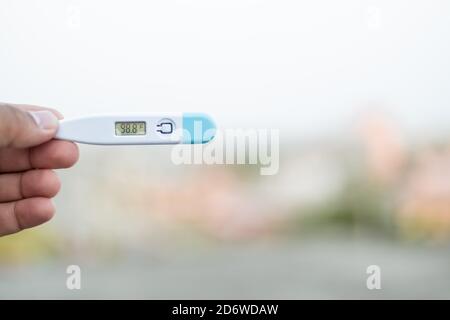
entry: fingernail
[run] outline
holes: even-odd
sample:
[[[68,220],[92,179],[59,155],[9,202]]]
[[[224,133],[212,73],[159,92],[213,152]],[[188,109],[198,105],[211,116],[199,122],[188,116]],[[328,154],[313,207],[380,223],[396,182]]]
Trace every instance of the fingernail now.
[[[55,129],[58,125],[58,119],[52,112],[44,110],[42,111],[31,111],[29,112],[36,123],[41,129],[47,129],[45,130],[51,129]]]

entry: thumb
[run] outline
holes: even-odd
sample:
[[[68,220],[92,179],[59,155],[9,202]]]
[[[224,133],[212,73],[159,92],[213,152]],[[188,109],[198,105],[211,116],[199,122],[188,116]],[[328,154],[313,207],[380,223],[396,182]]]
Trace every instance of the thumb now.
[[[6,147],[25,148],[39,145],[52,139],[56,133],[59,123],[57,117],[50,111],[46,110],[26,111],[11,105],[0,104],[0,147]]]

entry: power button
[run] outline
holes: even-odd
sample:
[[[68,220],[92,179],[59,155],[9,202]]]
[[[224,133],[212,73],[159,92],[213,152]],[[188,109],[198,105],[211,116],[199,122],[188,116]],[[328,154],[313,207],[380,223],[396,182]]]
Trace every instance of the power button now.
[[[173,121],[169,119],[162,119],[158,122],[157,126],[156,131],[163,135],[172,134],[175,129],[175,125]]]

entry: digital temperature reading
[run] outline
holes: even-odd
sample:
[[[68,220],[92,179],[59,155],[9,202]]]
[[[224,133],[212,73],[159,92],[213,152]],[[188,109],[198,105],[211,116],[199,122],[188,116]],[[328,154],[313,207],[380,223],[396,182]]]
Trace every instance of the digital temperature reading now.
[[[144,122],[115,122],[115,134],[118,136],[125,136],[142,135],[146,135],[146,123]]]

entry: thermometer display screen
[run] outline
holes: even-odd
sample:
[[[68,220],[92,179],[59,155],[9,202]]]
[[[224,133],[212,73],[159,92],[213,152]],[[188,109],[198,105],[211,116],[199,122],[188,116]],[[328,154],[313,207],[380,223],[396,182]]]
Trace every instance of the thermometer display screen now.
[[[141,135],[145,135],[146,133],[146,123],[142,121],[143,122],[116,122],[115,125],[115,134],[118,136],[126,136]]]

